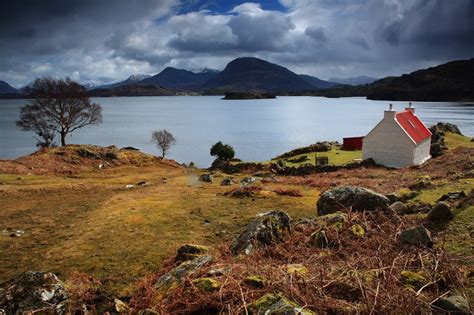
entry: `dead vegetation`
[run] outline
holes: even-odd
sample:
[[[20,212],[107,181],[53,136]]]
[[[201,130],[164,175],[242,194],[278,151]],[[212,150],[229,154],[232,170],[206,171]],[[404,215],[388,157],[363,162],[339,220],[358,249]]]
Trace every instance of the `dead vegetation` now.
[[[124,148],[120,149],[114,146],[104,147],[89,145],[69,145],[64,147],[52,148],[44,148],[30,155],[13,160],[0,160],[0,173],[7,174],[28,174],[43,175],[47,174],[64,175],[69,175],[76,174],[87,171],[104,169],[109,167],[125,165],[144,166],[158,164],[180,167],[175,161],[163,159],[136,150]]]
[[[137,294],[132,298],[131,306],[137,309],[152,308],[163,314],[187,314],[196,313],[215,314],[222,313],[229,314],[246,313],[250,304],[268,292],[277,292],[310,310],[334,313],[400,313],[427,312],[432,301],[450,290],[456,289],[462,291],[464,278],[460,271],[458,261],[448,255],[442,248],[432,249],[401,245],[397,240],[397,232],[404,228],[415,226],[422,223],[420,219],[379,212],[349,213],[347,221],[343,225],[322,226],[318,224],[301,224],[284,243],[261,248],[249,256],[233,257],[225,244],[219,247],[220,256],[209,265],[186,280],[183,285],[176,288],[164,299],[157,301],[153,285],[159,277],[174,266],[171,261],[159,272],[145,278],[138,286]],[[223,270],[222,275],[214,278],[222,285],[218,290],[204,292],[193,284],[192,280],[209,276],[211,270]],[[331,245],[326,248],[317,248],[311,245],[310,235],[321,228],[325,230]],[[249,276],[258,276],[266,280],[264,287],[260,288],[250,285],[244,279]],[[356,224],[365,231],[364,236],[353,232]]]

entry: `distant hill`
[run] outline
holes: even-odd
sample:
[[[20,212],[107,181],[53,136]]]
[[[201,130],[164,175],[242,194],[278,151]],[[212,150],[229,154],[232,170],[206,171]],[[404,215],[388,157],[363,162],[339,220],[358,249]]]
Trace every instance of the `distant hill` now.
[[[313,95],[332,97],[366,96],[368,99],[381,100],[422,101],[474,101],[474,58],[469,60],[459,60],[417,71],[397,77],[386,77],[368,85],[350,86],[344,86],[316,91]]]
[[[455,61],[406,74],[399,77],[388,77],[373,83],[367,96],[368,99],[387,100],[402,100],[425,101],[474,101],[474,58],[469,60],[463,60]]]
[[[119,87],[124,85],[128,85],[135,84],[141,81],[150,77],[152,77],[150,75],[142,74],[135,74],[130,76],[125,80],[114,83],[98,86],[91,88],[94,89],[99,89],[114,88]]]
[[[203,89],[216,92],[239,91],[256,91],[279,92],[287,92],[309,90],[315,89],[314,83],[309,83],[310,80],[304,76],[302,77],[284,67],[257,58],[249,57],[238,58],[230,62],[223,71],[203,85]]]
[[[351,85],[353,86],[366,84],[370,84],[380,79],[371,77],[363,75],[361,76],[346,78],[330,78],[329,81],[332,82],[338,83],[344,85]]]
[[[341,85],[340,84],[335,82],[331,82],[319,79],[319,78],[307,75],[301,74],[298,76],[303,79],[308,83],[312,85],[314,88],[318,89],[322,89],[331,88],[337,86]]]
[[[4,81],[0,81],[0,94],[16,94],[20,92],[15,88],[10,85],[6,82]]]
[[[90,90],[89,93],[90,96],[99,97],[128,96],[170,96],[178,94],[174,90],[157,85],[130,84],[126,85],[123,85],[111,88],[101,88]]]
[[[201,72],[196,73],[187,70],[179,69],[171,67],[168,67],[159,73],[151,77],[145,79],[139,82],[139,84],[148,85],[155,85],[157,84],[161,86],[175,89],[188,90],[194,90],[199,88],[205,83],[209,80],[215,77],[219,72],[216,70],[209,69],[205,69]]]

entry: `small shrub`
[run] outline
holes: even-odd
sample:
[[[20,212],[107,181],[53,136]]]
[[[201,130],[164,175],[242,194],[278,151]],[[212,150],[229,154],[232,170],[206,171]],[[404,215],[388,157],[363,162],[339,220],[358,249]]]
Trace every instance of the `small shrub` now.
[[[210,151],[210,155],[213,156],[217,156],[218,159],[223,160],[230,160],[234,158],[235,154],[235,152],[232,146],[225,144],[224,144],[220,141],[219,141],[211,147]]]

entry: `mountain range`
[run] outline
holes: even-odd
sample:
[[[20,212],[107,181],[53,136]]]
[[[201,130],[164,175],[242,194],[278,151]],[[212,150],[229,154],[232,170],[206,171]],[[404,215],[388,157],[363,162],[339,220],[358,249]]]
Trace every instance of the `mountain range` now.
[[[331,97],[341,97],[364,96],[369,99],[380,100],[423,101],[474,101],[474,58],[469,60],[458,60],[425,69],[415,71],[398,77],[394,76],[384,78],[367,85],[351,86],[343,86],[317,91],[313,95]]]
[[[0,94],[14,94],[18,93],[18,90],[10,85],[6,82],[4,81],[0,81]]]
[[[235,91],[239,92],[246,91],[258,91],[278,93],[283,93],[324,88],[336,86],[337,84],[321,80],[317,78],[305,75],[299,75],[281,66],[257,58],[249,57],[235,59],[228,64],[223,71],[210,80],[202,86],[203,90],[215,94],[221,94],[228,91]]]
[[[350,85],[354,86],[366,84],[370,84],[380,79],[371,77],[363,75],[361,76],[346,78],[330,78],[329,81],[332,82],[338,83],[344,85]]]
[[[191,94],[222,95],[226,92],[249,92],[268,93],[276,95],[310,95],[332,97],[364,96],[370,99],[390,100],[437,101],[474,101],[474,59],[453,61],[445,64],[417,71],[397,77],[388,77],[378,80],[365,76],[343,79],[337,78],[331,79],[339,82],[326,81],[305,74],[297,74],[282,66],[252,57],[244,57],[235,59],[228,63],[222,72],[211,69],[206,69],[193,72],[187,70],[168,67],[156,75],[133,75],[123,81],[101,86],[89,90],[90,96],[153,96]],[[20,98],[27,97],[22,89],[17,90],[4,81],[0,81],[0,97],[7,98],[16,97]]]

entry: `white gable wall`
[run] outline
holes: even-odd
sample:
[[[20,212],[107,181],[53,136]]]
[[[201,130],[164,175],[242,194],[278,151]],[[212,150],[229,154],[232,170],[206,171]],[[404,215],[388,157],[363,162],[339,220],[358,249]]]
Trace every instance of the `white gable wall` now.
[[[428,137],[418,144],[415,148],[414,155],[414,159],[413,163],[414,165],[418,165],[422,164],[431,158],[430,152],[431,138],[432,137]]]
[[[387,111],[385,117],[363,140],[363,159],[371,158],[378,164],[390,167],[396,167],[398,168],[408,166],[414,164],[415,148],[415,144],[406,133],[393,118],[395,111],[392,116],[391,113]],[[424,152],[420,151],[420,156]]]

